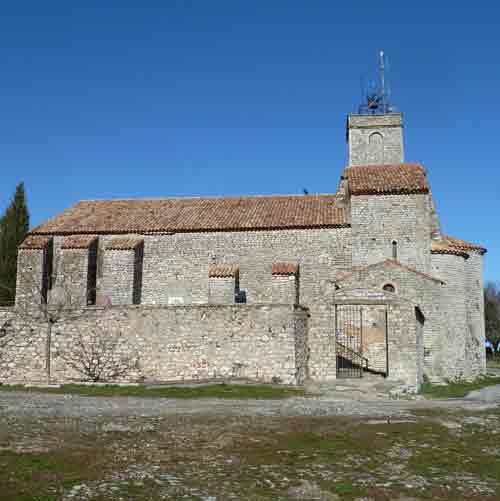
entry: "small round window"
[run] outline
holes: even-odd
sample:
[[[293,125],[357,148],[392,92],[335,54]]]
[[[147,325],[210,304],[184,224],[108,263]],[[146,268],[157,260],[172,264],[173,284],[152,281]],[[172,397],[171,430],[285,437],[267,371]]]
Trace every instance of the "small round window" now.
[[[383,290],[388,292],[395,293],[395,289],[394,285],[388,283],[383,286]]]

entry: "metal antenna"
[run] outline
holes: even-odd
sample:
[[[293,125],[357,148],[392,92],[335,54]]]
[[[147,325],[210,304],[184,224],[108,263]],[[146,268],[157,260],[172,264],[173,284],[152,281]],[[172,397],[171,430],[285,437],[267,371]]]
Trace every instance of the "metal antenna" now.
[[[358,108],[358,113],[364,115],[392,113],[396,110],[390,103],[390,84],[388,76],[389,66],[388,60],[383,50],[378,52],[378,78],[367,80],[362,77],[361,82],[362,90],[363,94],[361,104]]]
[[[382,109],[385,113],[386,109],[386,101],[385,78],[385,69],[384,52],[380,50],[379,57],[379,62],[380,82],[380,86],[381,86],[380,90],[382,105]]]

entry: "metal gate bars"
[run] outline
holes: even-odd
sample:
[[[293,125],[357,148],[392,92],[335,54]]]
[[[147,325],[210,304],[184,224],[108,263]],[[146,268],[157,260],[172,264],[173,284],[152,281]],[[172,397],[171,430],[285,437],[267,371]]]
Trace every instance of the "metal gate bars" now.
[[[336,372],[338,378],[349,378],[362,377],[363,373],[363,368],[367,368],[368,364],[368,360],[362,354],[363,318],[363,310],[361,306],[357,305],[335,305],[335,327],[336,349]]]

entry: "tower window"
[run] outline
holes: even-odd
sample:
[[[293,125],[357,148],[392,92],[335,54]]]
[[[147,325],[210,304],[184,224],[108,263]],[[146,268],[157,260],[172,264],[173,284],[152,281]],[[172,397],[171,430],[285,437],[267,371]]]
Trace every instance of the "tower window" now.
[[[369,145],[368,150],[368,159],[367,159],[370,163],[381,164],[383,163],[383,152],[384,148],[383,141],[383,136],[378,132],[374,132],[369,136],[368,141]]]
[[[394,240],[393,239],[391,246],[392,244],[392,258],[393,260],[397,260],[398,258],[398,243]]]

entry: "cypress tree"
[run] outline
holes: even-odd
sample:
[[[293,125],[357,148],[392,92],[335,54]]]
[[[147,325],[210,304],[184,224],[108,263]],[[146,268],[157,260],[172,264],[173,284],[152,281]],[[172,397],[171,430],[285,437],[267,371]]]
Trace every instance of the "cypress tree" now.
[[[0,305],[5,306],[14,304],[15,298],[16,277],[17,269],[17,251],[18,247],[25,237],[29,230],[29,214],[26,202],[24,183],[18,184],[13,198],[0,221]]]

